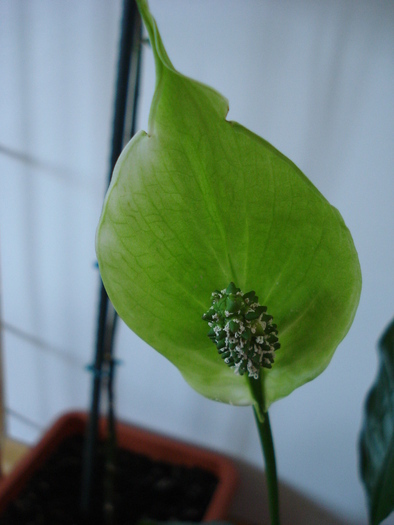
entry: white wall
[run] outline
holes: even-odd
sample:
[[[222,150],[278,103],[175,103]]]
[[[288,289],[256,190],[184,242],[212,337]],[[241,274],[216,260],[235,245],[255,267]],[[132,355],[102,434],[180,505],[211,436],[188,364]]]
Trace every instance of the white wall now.
[[[280,476],[348,518],[366,523],[365,501],[357,471],[357,443],[364,397],[376,374],[376,342],[393,315],[393,173],[394,3],[362,0],[293,1],[221,0],[150,0],[172,63],[182,72],[215,87],[230,100],[230,117],[264,137],[293,160],[342,214],[353,235],[363,271],[363,293],[354,325],[323,375],[272,407],[271,414]],[[107,169],[120,2],[100,0],[0,0],[0,57],[1,85],[0,108],[0,247],[7,406],[43,427],[66,407],[86,407],[89,397],[89,377],[82,367],[92,360],[98,285],[94,261],[94,234],[101,206]],[[186,385],[177,370],[121,325],[118,335],[117,354],[123,362],[118,375],[118,410],[120,417],[243,457],[258,464],[263,465],[251,410],[218,404],[200,397]],[[151,52],[145,48],[140,123],[145,130],[154,80]],[[39,431],[10,415],[8,422],[10,434],[32,441]],[[27,164],[16,154],[31,158]]]

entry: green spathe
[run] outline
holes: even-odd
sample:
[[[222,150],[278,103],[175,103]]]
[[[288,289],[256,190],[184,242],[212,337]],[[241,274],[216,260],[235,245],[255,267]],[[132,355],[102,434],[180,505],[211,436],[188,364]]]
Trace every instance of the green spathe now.
[[[148,131],[138,133],[126,147],[116,165],[98,228],[96,246],[101,275],[111,301],[126,324],[149,344],[175,364],[192,387],[209,398],[240,405],[254,403],[246,376],[238,376],[225,365],[206,334],[206,324],[200,317],[209,307],[212,292],[234,282],[243,290],[254,290],[277,324],[281,347],[272,369],[263,371],[260,378],[265,407],[320,374],[328,365],[337,346],[349,330],[358,304],[361,286],[361,274],[357,255],[351,236],[340,215],[293,163],[268,143],[240,125],[225,119],[228,109],[228,101],[214,90],[178,73],[171,64],[146,1],[139,0],[138,5],[150,37],[156,65],[156,89],[151,108]]]

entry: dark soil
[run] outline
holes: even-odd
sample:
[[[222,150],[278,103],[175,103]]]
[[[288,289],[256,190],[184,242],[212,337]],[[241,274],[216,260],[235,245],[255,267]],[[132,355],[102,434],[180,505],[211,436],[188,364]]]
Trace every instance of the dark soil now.
[[[217,485],[217,479],[212,473],[196,468],[191,468],[153,461],[145,456],[118,449],[116,458],[114,503],[115,511],[114,525],[135,525],[140,519],[190,521],[197,522],[201,520]],[[0,518],[0,525],[83,525],[79,513],[80,483],[82,467],[82,454],[83,440],[82,436],[74,436],[67,439],[34,476],[15,501],[10,504]],[[101,449],[97,463],[96,482],[94,498],[95,514],[89,523],[96,525],[105,525],[102,511],[104,496],[102,484],[104,459],[104,453]]]

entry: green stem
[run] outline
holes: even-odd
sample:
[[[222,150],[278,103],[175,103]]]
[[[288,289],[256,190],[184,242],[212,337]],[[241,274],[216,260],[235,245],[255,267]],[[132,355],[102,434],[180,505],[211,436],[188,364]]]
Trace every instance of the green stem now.
[[[273,440],[269,420],[268,412],[264,412],[264,420],[260,421],[260,415],[254,406],[254,413],[264,457],[265,462],[266,478],[268,491],[269,509],[271,520],[271,525],[280,525],[279,508],[278,483],[277,478],[276,464]]]
[[[262,388],[261,381],[249,378],[249,383],[252,394],[256,402],[253,408],[257,427],[259,435],[265,462],[265,469],[268,494],[269,510],[271,521],[271,525],[280,525],[279,504],[278,484],[274,446],[273,441],[268,412],[264,410]]]

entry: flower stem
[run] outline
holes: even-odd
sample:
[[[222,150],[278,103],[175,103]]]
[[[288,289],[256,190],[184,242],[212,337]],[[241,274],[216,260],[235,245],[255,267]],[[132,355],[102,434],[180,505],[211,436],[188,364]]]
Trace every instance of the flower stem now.
[[[255,379],[248,377],[249,385],[252,395],[256,402],[253,407],[255,419],[262,448],[265,464],[265,469],[268,494],[269,510],[271,521],[271,525],[280,525],[279,504],[278,484],[274,446],[268,412],[264,410],[264,404],[262,384],[260,379]]]
[[[270,425],[268,412],[265,412],[263,422],[255,406],[254,408],[254,413],[264,457],[266,472],[266,478],[268,491],[269,509],[271,520],[271,525],[280,525],[279,508],[278,483],[277,478],[276,464],[273,440]]]

